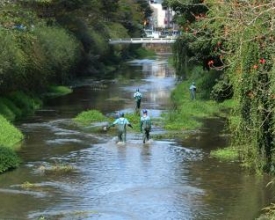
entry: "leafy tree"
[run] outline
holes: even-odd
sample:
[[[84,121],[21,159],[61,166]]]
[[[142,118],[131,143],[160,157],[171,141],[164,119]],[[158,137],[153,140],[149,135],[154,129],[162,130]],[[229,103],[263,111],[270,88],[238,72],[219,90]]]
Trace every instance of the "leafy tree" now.
[[[190,60],[199,61],[203,61],[205,69],[214,70],[222,70],[222,80],[214,87],[216,90],[213,95],[219,100],[221,96],[216,92],[223,94],[226,88],[230,88],[234,93],[230,92],[231,96],[239,103],[232,114],[239,119],[239,123],[232,126],[233,138],[233,145],[238,148],[241,157],[245,163],[257,170],[264,170],[274,173],[275,169],[275,160],[273,135],[275,131],[274,122],[275,93],[274,66],[275,55],[274,21],[273,16],[275,9],[273,3],[267,0],[260,1],[256,0],[252,1],[224,1],[220,0],[190,1],[179,1],[169,0],[164,1],[178,13],[178,21],[185,33],[176,45],[182,45],[182,48],[176,48],[177,67],[183,66],[180,61],[186,53]],[[194,13],[193,8],[188,5],[191,2],[195,6],[207,9],[206,14],[202,16]],[[194,15],[193,19],[190,19],[190,15]]]
[[[208,81],[207,83],[203,83],[200,87],[202,91],[206,91],[203,97],[210,98],[210,96],[217,101],[223,101],[231,97],[233,93],[231,84],[229,79],[225,77],[223,73],[224,67],[222,56],[222,52],[223,47],[222,40],[214,36],[215,29],[210,28],[207,16],[209,9],[207,5],[201,0],[165,0],[162,5],[167,8],[171,8],[175,13],[174,20],[178,25],[181,31],[181,35],[177,40],[173,47],[174,53],[174,61],[176,68],[176,72],[184,79],[188,78],[192,72],[197,71],[197,69],[193,71],[192,68],[198,65],[202,66],[204,71],[211,71],[208,73],[215,77],[209,77],[205,75],[201,75],[201,78],[205,77],[204,81]],[[213,88],[211,93],[210,95],[209,88]]]
[[[215,32],[226,41],[226,45],[224,54],[228,68],[226,72],[233,84],[235,96],[234,97],[240,102],[235,114],[240,117],[240,122],[234,133],[234,144],[240,146],[240,154],[244,160],[249,162],[257,170],[264,170],[274,173],[274,144],[273,140],[274,126],[274,97],[273,95],[275,87],[274,82],[274,56],[275,52],[274,25],[274,19],[272,19],[275,8],[273,4],[269,1],[252,1],[240,2],[237,1],[233,2],[226,2],[218,4],[212,1],[211,8],[211,16],[216,19],[218,23],[223,23],[223,28]]]
[[[80,62],[77,69],[79,70],[77,74],[82,75],[83,73],[88,74],[96,74],[104,71],[103,67],[107,64],[109,65],[111,60],[117,60],[113,65],[118,63],[118,59],[110,59],[110,54],[113,54],[117,58],[121,59],[128,55],[129,46],[115,47],[110,48],[108,44],[108,40],[111,36],[114,36],[114,30],[111,29],[119,24],[120,24],[119,32],[115,36],[120,37],[141,36],[142,30],[142,24],[145,17],[145,9],[148,16],[148,10],[149,4],[144,0],[120,0],[122,1],[114,0],[99,1],[97,0],[52,0],[44,1],[31,0],[27,1],[21,1],[21,4],[25,7],[33,9],[39,17],[47,21],[48,25],[53,25],[57,24],[61,26],[74,34],[81,43],[83,48]]]
[[[0,3],[1,8],[0,15],[0,44],[2,48],[0,67],[0,90],[2,94],[8,94],[13,91],[20,90],[28,92],[34,91],[39,92],[43,91],[50,83],[64,84],[73,76],[89,75],[98,76],[114,69],[112,68],[107,68],[108,65],[117,65],[123,59],[129,58],[133,46],[123,45],[110,46],[108,43],[108,38],[123,37],[141,36],[143,20],[149,15],[148,9],[149,5],[147,1],[143,0],[110,0],[106,1],[90,0],[23,0],[11,1],[5,0]]]

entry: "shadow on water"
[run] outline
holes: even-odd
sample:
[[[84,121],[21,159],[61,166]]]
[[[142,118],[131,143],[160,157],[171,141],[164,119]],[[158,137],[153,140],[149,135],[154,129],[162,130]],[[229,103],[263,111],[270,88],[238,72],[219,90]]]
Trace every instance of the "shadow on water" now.
[[[24,160],[21,167],[11,172],[0,175],[0,192],[1,198],[0,219],[84,219],[124,220],[141,219],[202,220],[207,219],[248,220],[253,219],[257,216],[260,209],[272,199],[273,195],[266,187],[268,179],[248,175],[239,168],[238,164],[230,162],[224,163],[209,157],[210,150],[226,146],[227,142],[226,136],[221,136],[219,132],[223,129],[224,122],[220,119],[211,119],[205,120],[205,128],[199,132],[195,132],[182,140],[152,140],[146,145],[142,144],[141,135],[129,130],[126,145],[116,144],[115,138],[109,133],[96,134],[79,128],[72,122],[72,118],[83,110],[92,109],[97,109],[106,114],[121,111],[133,111],[134,105],[132,96],[136,88],[140,88],[145,97],[142,108],[147,108],[152,118],[160,117],[161,113],[169,108],[169,95],[175,84],[175,76],[173,72],[168,66],[166,56],[155,60],[135,60],[112,80],[104,80],[97,82],[88,79],[84,82],[77,83],[72,94],[47,101],[43,109],[39,110],[34,116],[27,119],[19,126],[27,137],[19,153]],[[50,172],[54,165],[70,165],[73,169],[69,172]],[[34,184],[28,187],[23,187],[26,182]],[[156,127],[154,132],[160,131]]]

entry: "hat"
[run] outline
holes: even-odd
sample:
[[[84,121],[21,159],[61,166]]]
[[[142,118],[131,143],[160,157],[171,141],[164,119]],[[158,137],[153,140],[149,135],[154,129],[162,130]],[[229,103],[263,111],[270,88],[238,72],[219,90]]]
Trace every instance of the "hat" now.
[[[143,113],[146,113],[147,115],[147,110],[145,109],[144,108]]]
[[[124,117],[124,113],[122,113],[124,112],[120,113],[120,117]]]

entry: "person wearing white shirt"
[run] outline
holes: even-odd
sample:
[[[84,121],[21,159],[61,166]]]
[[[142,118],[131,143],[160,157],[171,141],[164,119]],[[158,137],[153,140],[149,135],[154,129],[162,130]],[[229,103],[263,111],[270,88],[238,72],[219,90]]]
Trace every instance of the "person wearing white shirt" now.
[[[139,110],[141,105],[142,95],[142,94],[139,90],[138,88],[134,94],[134,98],[136,102],[136,110]]]
[[[196,89],[195,82],[193,82],[190,87],[189,89],[190,91],[191,100],[195,100],[196,98]]]

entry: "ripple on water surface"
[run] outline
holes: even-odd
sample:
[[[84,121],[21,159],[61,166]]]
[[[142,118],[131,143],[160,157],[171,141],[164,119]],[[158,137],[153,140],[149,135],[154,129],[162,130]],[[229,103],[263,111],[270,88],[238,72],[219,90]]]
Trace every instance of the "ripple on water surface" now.
[[[61,198],[62,207],[52,207],[52,210],[47,210],[49,215],[64,215],[61,219],[68,219],[68,217],[73,215],[81,219],[187,219],[191,219],[192,211],[201,205],[198,198],[204,194],[203,190],[189,185],[188,180],[184,174],[188,171],[184,165],[188,166],[188,162],[192,160],[200,160],[202,153],[192,149],[177,147],[175,142],[163,141],[154,141],[149,145],[145,146],[138,140],[130,140],[126,146],[117,146],[113,140],[103,144],[96,144],[77,153],[71,153],[68,157],[74,158],[75,166],[79,168],[79,176],[70,182],[64,182],[65,185],[70,185],[76,190],[69,190],[71,187],[60,187],[70,196]]]

